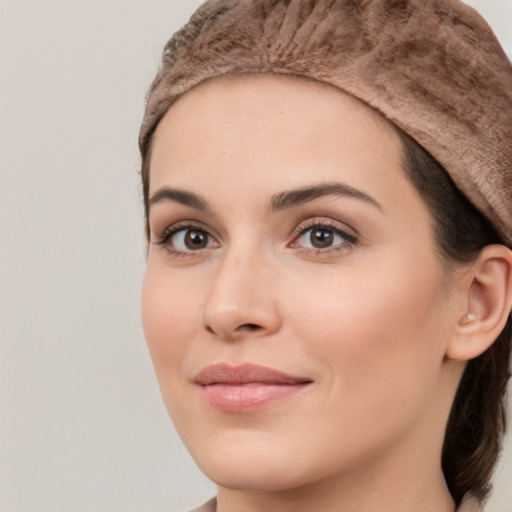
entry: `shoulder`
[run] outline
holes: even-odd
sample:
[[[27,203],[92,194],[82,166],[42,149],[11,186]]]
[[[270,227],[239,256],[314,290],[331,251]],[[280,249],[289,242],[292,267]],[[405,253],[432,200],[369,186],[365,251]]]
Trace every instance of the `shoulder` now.
[[[195,509],[189,512],[216,512],[217,507],[217,503],[216,498],[213,498],[198,508]],[[471,512],[473,511],[468,511]]]
[[[459,507],[456,512],[484,512],[482,506],[478,500],[473,496],[469,493],[464,496],[464,497]]]

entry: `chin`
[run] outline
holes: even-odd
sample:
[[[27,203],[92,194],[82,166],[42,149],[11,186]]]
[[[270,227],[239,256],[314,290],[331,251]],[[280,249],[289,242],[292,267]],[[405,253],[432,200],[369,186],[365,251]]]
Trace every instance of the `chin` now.
[[[201,470],[208,478],[221,487],[239,490],[270,491],[278,491],[289,490],[309,483],[307,475],[302,466],[297,447],[287,443],[281,438],[275,435],[240,429],[211,436],[204,444],[195,442],[193,448],[189,445],[190,452],[196,463]]]
[[[291,474],[290,471],[290,463],[282,464],[274,460],[261,460],[257,463],[253,463],[252,459],[246,457],[241,461],[226,461],[223,456],[222,460],[210,460],[199,466],[205,475],[218,486],[229,489],[238,490],[266,492],[273,492],[288,491],[311,483],[305,476],[298,474],[296,470]]]

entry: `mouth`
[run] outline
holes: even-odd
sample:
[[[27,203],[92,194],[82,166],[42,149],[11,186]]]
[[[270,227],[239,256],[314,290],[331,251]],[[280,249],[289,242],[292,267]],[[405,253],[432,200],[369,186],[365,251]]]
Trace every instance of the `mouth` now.
[[[218,363],[204,368],[196,377],[194,382],[200,386],[202,396],[210,406],[223,412],[232,413],[244,413],[257,411],[296,395],[308,387],[313,383],[312,379],[300,376],[291,375],[272,368],[246,363],[234,367],[224,363]]]

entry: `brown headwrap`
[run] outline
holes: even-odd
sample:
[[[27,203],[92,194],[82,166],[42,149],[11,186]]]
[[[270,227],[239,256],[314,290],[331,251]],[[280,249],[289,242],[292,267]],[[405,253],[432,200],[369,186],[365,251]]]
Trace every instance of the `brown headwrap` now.
[[[152,134],[169,107],[177,97],[204,80],[225,74],[259,72],[281,73],[306,77],[331,84],[355,96],[377,110],[416,140],[442,164],[460,190],[489,220],[507,244],[512,245],[512,66],[490,28],[476,11],[457,0],[211,0],[198,9],[186,26],[174,35],[165,47],[162,67],[150,89],[139,140],[142,155],[147,154]]]

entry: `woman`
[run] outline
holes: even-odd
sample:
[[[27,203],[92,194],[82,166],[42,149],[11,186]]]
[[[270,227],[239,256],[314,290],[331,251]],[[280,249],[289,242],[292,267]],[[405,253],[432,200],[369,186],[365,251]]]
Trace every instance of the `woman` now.
[[[198,511],[475,511],[486,500],[504,429],[504,399],[511,343],[512,267],[512,68],[490,29],[474,11],[457,0],[362,1],[344,0],[214,0],[206,3],[165,47],[162,67],[151,88],[139,139],[149,248],[143,291],[143,325],[166,406],[186,446],[201,469],[218,485],[218,496]]]

